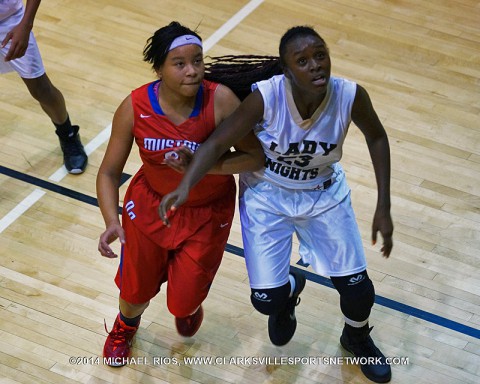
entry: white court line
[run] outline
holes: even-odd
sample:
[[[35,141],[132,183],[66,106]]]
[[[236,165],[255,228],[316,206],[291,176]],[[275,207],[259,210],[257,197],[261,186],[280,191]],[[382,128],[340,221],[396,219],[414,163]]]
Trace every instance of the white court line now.
[[[252,0],[241,9],[230,19],[208,38],[204,41],[203,48],[204,53],[210,49],[220,40],[226,35],[261,4],[264,0]],[[27,210],[37,202],[46,192],[40,189],[36,189],[0,220],[0,234]],[[111,130],[111,123],[91,141],[85,146],[85,150],[88,156],[109,138]],[[48,178],[55,182],[61,181],[68,173],[65,167],[63,166],[54,173]]]
[[[46,192],[37,188],[8,213],[0,221],[0,233],[4,231],[7,228],[26,211],[36,203]],[[111,130],[111,124],[110,124],[85,146],[85,152],[89,155],[101,145],[109,138]],[[49,177],[50,180],[57,182],[61,181],[68,173],[64,165]]]
[[[2,232],[34,204],[47,192],[39,189],[35,189],[34,191],[23,200],[14,208],[3,217],[0,221],[0,233]]]
[[[264,0],[252,0],[246,5],[207,39],[205,41],[203,44],[203,49],[204,53],[208,51],[211,48],[220,40],[225,36],[234,28],[246,17],[258,7]]]

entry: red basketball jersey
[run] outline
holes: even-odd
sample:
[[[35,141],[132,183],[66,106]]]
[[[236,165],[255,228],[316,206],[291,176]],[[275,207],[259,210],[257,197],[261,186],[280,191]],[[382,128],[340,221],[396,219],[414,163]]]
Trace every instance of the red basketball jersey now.
[[[132,101],[134,113],[134,120],[133,135],[138,146],[143,164],[142,168],[146,178],[152,189],[162,196],[176,189],[184,174],[179,173],[162,163],[166,157],[175,147],[186,146],[195,152],[198,148],[209,136],[215,128],[214,103],[214,94],[218,84],[204,80],[197,94],[194,110],[186,121],[179,125],[172,123],[164,114],[158,101],[158,92],[159,80],[142,86],[132,92]],[[232,175],[206,175],[198,184],[191,189],[186,205],[201,205],[213,201],[227,193],[231,193],[231,189],[234,179]]]

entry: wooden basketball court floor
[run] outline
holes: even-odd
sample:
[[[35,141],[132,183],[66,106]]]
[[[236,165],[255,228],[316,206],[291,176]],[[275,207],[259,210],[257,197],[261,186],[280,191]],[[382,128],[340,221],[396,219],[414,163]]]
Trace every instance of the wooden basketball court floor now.
[[[178,337],[162,291],[144,314],[133,352],[134,364],[116,369],[106,366],[100,358],[105,337],[104,318],[109,329],[117,312],[117,290],[112,280],[119,261],[102,258],[96,250],[98,237],[105,227],[95,200],[95,178],[105,149],[113,112],[130,90],[155,78],[151,70],[142,60],[143,45],[156,29],[175,20],[198,30],[204,39],[206,55],[241,54],[276,54],[280,36],[292,25],[313,25],[330,46],[333,74],[352,79],[366,87],[389,134],[392,156],[392,213],[395,226],[393,255],[387,260],[381,257],[379,247],[370,245],[370,229],[376,198],[374,177],[364,138],[353,124],[349,130],[343,158],[377,296],[371,319],[374,339],[388,357],[394,358],[392,383],[440,383],[459,384],[480,382],[480,94],[480,2],[472,0],[386,0],[255,0],[200,1],[51,0],[41,3],[34,28],[47,71],[54,84],[63,91],[73,123],[80,125],[82,138],[90,157],[88,169],[82,176],[67,175],[61,166],[61,154],[53,128],[16,74],[4,74],[0,78],[0,383],[368,383],[357,366],[346,362],[338,340],[343,324],[336,291],[309,267],[301,265],[295,248],[291,265],[307,272],[308,282],[297,310],[298,328],[293,340],[282,349],[269,344],[266,318],[251,307],[237,215],[224,259],[205,304],[205,320],[199,332],[191,340]],[[121,196],[140,163],[135,148],[127,165]]]

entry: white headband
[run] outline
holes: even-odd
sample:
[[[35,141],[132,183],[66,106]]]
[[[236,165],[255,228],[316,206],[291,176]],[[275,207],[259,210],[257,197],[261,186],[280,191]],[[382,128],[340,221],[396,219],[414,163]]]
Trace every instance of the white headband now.
[[[201,40],[197,37],[193,35],[183,35],[174,39],[170,46],[168,51],[170,51],[178,47],[190,44],[194,44],[200,46],[202,49],[202,44]]]

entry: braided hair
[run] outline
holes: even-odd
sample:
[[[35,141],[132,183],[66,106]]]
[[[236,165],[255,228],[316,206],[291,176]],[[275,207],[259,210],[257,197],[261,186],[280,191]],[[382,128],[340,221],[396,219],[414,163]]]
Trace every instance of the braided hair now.
[[[226,56],[210,57],[211,61],[205,64],[205,79],[222,84],[230,88],[237,96],[241,101],[250,94],[252,84],[258,81],[265,80],[275,75],[282,74],[279,58],[275,56],[247,55],[224,55]]]

